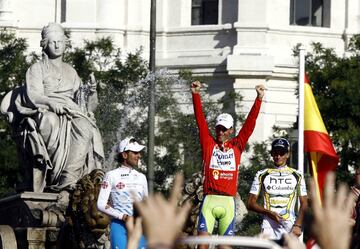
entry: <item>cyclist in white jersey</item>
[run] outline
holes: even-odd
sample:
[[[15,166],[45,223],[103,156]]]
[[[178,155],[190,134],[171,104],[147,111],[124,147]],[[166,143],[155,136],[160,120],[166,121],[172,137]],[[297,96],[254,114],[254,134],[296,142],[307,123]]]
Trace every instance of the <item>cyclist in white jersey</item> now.
[[[127,235],[125,223],[128,217],[134,215],[133,204],[134,200],[132,195],[135,194],[137,200],[141,200],[148,195],[147,181],[145,175],[135,170],[141,157],[140,152],[146,146],[141,145],[133,138],[127,138],[120,142],[117,148],[119,167],[106,173],[99,194],[97,205],[98,209],[113,218],[110,225],[110,240],[112,249],[126,249],[127,243]],[[139,248],[146,248],[146,242],[143,235],[139,243]]]
[[[307,205],[307,194],[306,187],[303,175],[296,170],[287,166],[287,161],[290,155],[289,148],[289,142],[283,138],[277,138],[272,143],[271,155],[273,159],[275,168],[268,168],[258,171],[251,186],[248,202],[248,209],[254,211],[263,215],[262,233],[267,235],[269,239],[280,240],[284,233],[292,233],[298,236],[302,235],[302,222]],[[257,203],[257,199],[262,191],[264,206],[262,207]],[[300,201],[299,212],[295,212],[295,205],[299,197]]]

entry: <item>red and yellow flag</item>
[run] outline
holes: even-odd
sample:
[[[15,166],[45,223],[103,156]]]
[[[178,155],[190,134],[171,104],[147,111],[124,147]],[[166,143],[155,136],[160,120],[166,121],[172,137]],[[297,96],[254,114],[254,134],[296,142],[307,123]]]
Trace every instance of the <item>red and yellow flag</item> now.
[[[335,171],[339,161],[339,157],[337,155],[332,142],[326,129],[313,94],[309,80],[305,74],[304,101],[304,151],[309,153],[309,160],[311,167],[311,171],[319,194],[321,198],[326,175],[329,171]]]

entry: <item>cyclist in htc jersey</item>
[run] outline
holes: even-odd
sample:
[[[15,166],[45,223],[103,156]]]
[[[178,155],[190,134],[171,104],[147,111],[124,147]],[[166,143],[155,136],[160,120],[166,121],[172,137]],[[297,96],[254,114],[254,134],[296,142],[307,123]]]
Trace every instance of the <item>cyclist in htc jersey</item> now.
[[[133,204],[134,200],[132,195],[135,194],[137,200],[141,200],[148,195],[147,181],[145,175],[135,170],[141,157],[140,152],[146,146],[141,145],[133,138],[128,138],[123,140],[118,144],[117,148],[119,167],[106,173],[99,194],[97,205],[98,209],[113,218],[110,225],[110,240],[112,249],[126,249],[127,243],[127,235],[125,223],[128,217],[133,215]],[[139,242],[139,248],[146,248],[146,242],[143,235]]]
[[[302,220],[307,207],[307,194],[306,187],[303,175],[296,170],[287,166],[287,161],[290,155],[289,149],[290,145],[286,139],[282,138],[277,138],[272,143],[271,155],[273,159],[275,168],[268,168],[258,171],[251,186],[248,202],[248,209],[254,211],[263,215],[262,233],[268,235],[269,239],[280,240],[284,233],[292,233],[298,236],[302,235]],[[257,199],[262,191],[264,206],[257,205]],[[295,206],[299,196],[300,204],[299,210],[296,215]]]
[[[198,225],[198,229],[199,235],[205,236],[211,234],[213,231],[215,220],[219,220],[219,235],[234,235],[234,222],[235,208],[234,197],[237,193],[238,171],[240,163],[241,154],[245,148],[247,142],[254,129],[264,94],[264,86],[260,85],[256,86],[257,97],[251,110],[242,128],[236,137],[230,138],[231,134],[234,132],[232,115],[225,113],[221,114],[217,117],[215,129],[216,138],[213,138],[210,134],[206,120],[202,110],[200,95],[201,82],[195,81],[191,86],[195,116],[199,131],[200,142],[202,150],[202,154],[204,181],[203,184],[204,197],[201,208]],[[203,245],[199,248],[207,248],[207,246]]]

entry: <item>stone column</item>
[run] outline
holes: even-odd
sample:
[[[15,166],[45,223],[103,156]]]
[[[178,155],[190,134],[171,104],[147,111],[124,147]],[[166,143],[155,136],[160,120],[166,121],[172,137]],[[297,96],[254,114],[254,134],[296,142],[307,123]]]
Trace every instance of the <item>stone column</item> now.
[[[8,21],[12,20],[13,14],[12,6],[11,5],[11,1],[9,0],[0,0],[0,20],[3,21]]]
[[[0,25],[4,27],[10,27],[14,26],[15,22],[14,18],[13,7],[14,0],[0,0]]]
[[[17,244],[15,234],[13,230],[10,226],[6,225],[0,225],[0,232],[1,244],[0,242],[1,248],[7,249],[16,248],[17,248]]]
[[[46,233],[46,229],[44,228],[27,228],[27,233],[28,249],[45,249]]]

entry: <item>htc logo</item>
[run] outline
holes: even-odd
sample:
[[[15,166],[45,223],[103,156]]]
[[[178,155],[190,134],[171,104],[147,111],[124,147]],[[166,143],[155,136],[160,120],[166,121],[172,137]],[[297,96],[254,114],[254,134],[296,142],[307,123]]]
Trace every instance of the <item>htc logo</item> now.
[[[276,178],[270,177],[270,184],[291,184],[292,182],[293,181],[289,178]]]

